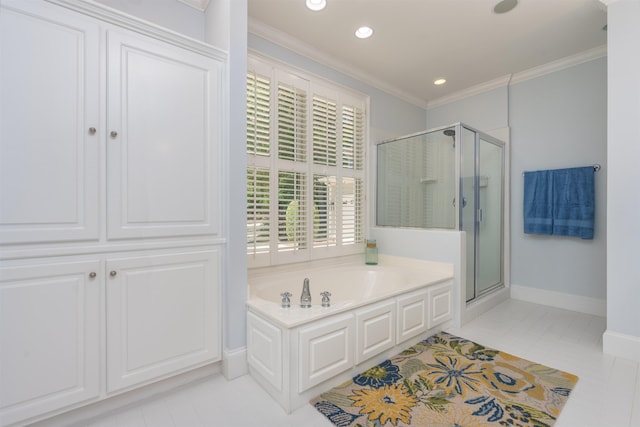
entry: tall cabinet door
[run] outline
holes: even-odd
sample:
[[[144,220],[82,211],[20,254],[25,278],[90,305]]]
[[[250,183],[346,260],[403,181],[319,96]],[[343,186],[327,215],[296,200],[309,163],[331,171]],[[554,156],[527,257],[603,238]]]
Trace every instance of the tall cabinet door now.
[[[222,63],[194,52],[140,36],[113,30],[108,30],[108,132],[107,136],[108,176],[108,238],[155,237],[219,233],[219,202],[221,131],[219,120],[223,72]]]
[[[97,239],[98,234],[99,118],[99,27],[97,22],[74,12],[42,2],[2,0],[0,7],[0,112],[0,243],[25,243]]]
[[[101,285],[100,261],[64,262],[47,261],[20,266],[5,266],[0,269],[0,414],[1,425],[8,424],[89,399],[98,397],[100,376],[100,291]]]
[[[220,281],[219,254],[217,250],[175,253],[163,255],[112,259],[107,261],[106,301],[107,305],[107,391],[111,392],[173,373],[202,363],[219,360],[221,356],[219,306]]]

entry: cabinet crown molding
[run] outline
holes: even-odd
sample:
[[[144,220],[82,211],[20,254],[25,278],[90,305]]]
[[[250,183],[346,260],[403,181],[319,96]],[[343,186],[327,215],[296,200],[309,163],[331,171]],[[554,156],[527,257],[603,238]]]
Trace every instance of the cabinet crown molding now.
[[[91,0],[46,0],[47,2],[65,7],[114,25],[133,30],[137,32],[195,52],[204,55],[223,61],[227,59],[228,53],[224,50],[217,47],[186,36],[174,31],[130,15]]]

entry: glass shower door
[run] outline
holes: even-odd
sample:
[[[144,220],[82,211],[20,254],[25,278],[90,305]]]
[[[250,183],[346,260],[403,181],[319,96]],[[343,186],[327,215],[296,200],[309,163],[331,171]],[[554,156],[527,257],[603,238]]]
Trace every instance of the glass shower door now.
[[[476,297],[493,289],[503,283],[503,262],[502,258],[503,250],[503,172],[504,166],[503,155],[504,147],[481,137],[479,141],[477,188],[478,200],[477,225],[478,230],[477,237],[477,256]]]
[[[476,274],[476,196],[475,187],[476,165],[475,157],[476,133],[462,126],[461,133],[460,162],[460,189],[459,194],[460,198],[459,211],[460,230],[465,231],[466,237],[466,301],[472,301],[476,296],[475,278]]]
[[[503,213],[504,147],[498,142],[479,133],[463,127],[460,157],[460,197],[461,203],[459,207],[460,229],[466,233],[466,302],[471,301],[503,284]]]

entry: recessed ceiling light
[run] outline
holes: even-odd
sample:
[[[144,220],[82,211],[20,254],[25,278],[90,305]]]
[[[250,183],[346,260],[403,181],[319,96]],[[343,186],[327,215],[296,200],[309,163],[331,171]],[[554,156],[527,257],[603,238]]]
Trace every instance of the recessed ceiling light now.
[[[432,83],[435,85],[442,85],[446,83],[446,79],[440,78],[441,79],[437,79]]]
[[[503,0],[496,4],[493,10],[496,14],[500,14],[508,12],[515,8],[518,2],[518,0]]]
[[[359,28],[358,28],[355,33],[356,37],[363,39],[365,39],[371,37],[373,33],[373,29],[367,26],[363,26]]]
[[[306,7],[313,11],[319,11],[325,8],[326,6],[326,0],[306,0]]]

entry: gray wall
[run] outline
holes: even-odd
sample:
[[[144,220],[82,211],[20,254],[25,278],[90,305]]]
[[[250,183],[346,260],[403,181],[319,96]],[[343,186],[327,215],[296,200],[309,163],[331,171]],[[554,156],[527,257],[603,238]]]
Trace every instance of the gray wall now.
[[[96,0],[97,2],[169,29],[201,41],[205,41],[205,25],[204,14],[200,11],[175,0]]]
[[[535,78],[506,86],[427,110],[427,124],[429,128],[460,121],[487,132],[506,127],[510,128],[509,138],[511,169],[511,229],[511,284],[515,285],[604,300],[606,296],[606,234],[607,122],[607,58],[600,58]],[[596,219],[594,240],[584,240],[566,237],[524,235],[523,230],[522,210],[523,192],[523,171],[588,165],[600,163],[603,167],[596,175]]]
[[[503,128],[508,126],[508,86],[503,86],[483,93],[428,109],[427,116],[427,128],[434,128],[451,124],[458,122],[462,122],[475,128],[482,131],[487,132],[491,130]]]
[[[512,284],[599,299],[606,299],[606,236],[607,122],[607,68],[606,57],[595,60],[514,85],[510,88],[509,107],[509,123],[511,131],[511,278]],[[593,240],[584,240],[574,237],[540,236],[523,233],[523,171],[530,170],[563,168],[590,165],[595,163],[602,165],[602,169],[595,174],[596,220]]]

